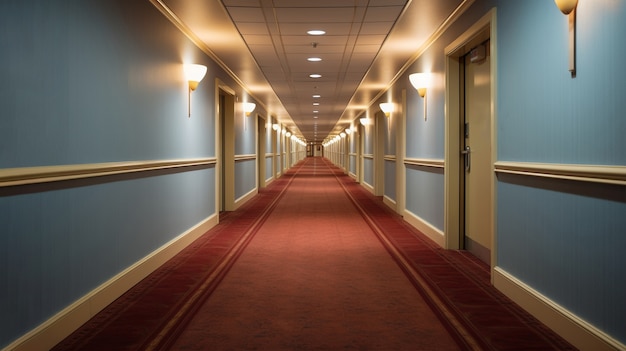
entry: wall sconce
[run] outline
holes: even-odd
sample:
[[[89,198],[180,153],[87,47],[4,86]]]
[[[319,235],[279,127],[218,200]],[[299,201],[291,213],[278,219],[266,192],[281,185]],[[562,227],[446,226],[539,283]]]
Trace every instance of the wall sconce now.
[[[366,126],[373,124],[371,120],[369,118],[365,117],[364,118],[360,118],[359,120],[361,124],[361,125]]]
[[[379,106],[382,111],[384,113],[386,117],[389,117],[394,110],[394,104],[390,102],[386,103],[380,103]]]
[[[287,132],[286,131],[285,136],[289,138],[290,136],[291,138],[292,134],[291,132]]]
[[[429,73],[415,73],[410,75],[409,76],[409,80],[413,87],[417,90],[419,95],[424,99],[424,120],[427,120],[427,103],[426,94],[427,90],[430,85],[431,78]]]
[[[276,131],[280,128],[280,125],[278,124],[273,124],[272,127],[273,130]]]
[[[184,64],[183,67],[186,78],[188,82],[189,87],[188,96],[188,117],[190,117],[190,101],[191,91],[195,91],[199,83],[204,77],[206,73],[207,67],[203,65],[195,64]]]
[[[250,115],[254,110],[256,106],[256,104],[255,103],[247,102],[245,103],[243,103],[243,109],[245,113],[246,116],[250,116]]]
[[[341,138],[345,138],[346,137],[346,133],[345,132],[341,132],[340,135]]]
[[[563,14],[568,15],[569,27],[569,66],[568,70],[570,71],[572,77],[575,77],[576,73],[576,57],[575,53],[576,31],[576,9],[578,0],[555,0],[555,3],[559,9]]]
[[[349,135],[352,133],[352,129],[351,128],[347,128],[346,130],[345,128],[345,133]]]

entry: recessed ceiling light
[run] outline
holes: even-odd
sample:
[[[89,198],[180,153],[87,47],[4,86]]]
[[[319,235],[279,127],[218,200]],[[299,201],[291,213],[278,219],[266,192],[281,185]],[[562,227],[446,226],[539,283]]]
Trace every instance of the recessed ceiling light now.
[[[315,94],[311,96],[314,98],[319,98],[322,96],[318,94]]]
[[[313,113],[319,113],[319,111],[318,110],[314,110]]]
[[[322,59],[318,57],[311,57],[307,58],[308,61],[313,62],[318,62],[322,61]]]
[[[318,102],[314,102],[313,104],[314,106],[318,106],[321,104]]]
[[[317,116],[312,117],[315,119],[316,119],[319,117]]]
[[[323,76],[320,74],[310,74],[309,77],[312,78],[320,78]]]
[[[323,30],[310,30],[306,32],[308,33],[307,34],[311,35],[315,35],[317,36],[326,34],[327,33]]]

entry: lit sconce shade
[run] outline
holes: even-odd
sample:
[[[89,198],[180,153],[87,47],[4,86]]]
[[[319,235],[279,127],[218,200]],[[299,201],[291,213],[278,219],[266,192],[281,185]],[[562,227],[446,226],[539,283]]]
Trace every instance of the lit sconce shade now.
[[[394,104],[392,103],[380,103],[379,106],[384,113],[388,118],[394,110]]]
[[[273,124],[272,127],[273,130],[276,131],[280,128],[280,125],[278,124]]]
[[[190,90],[195,91],[199,83],[204,77],[207,71],[207,67],[203,65],[195,64],[185,64],[184,69],[185,75],[189,85]]]
[[[418,93],[424,100],[424,120],[427,120],[427,105],[426,92],[430,85],[431,81],[431,75],[428,73],[414,73],[409,75],[409,79],[412,86],[416,89]]]
[[[188,118],[191,114],[190,109],[191,104],[190,101],[191,91],[195,91],[197,87],[206,74],[207,70],[207,66],[196,64],[184,64],[183,67],[186,79],[188,82],[189,89],[188,92]]]
[[[247,116],[249,116],[254,110],[256,106],[256,104],[255,103],[247,102],[243,104],[243,108],[246,115]]]
[[[341,132],[340,135],[341,138],[345,138],[346,137],[346,133],[345,132]]]
[[[426,73],[414,73],[409,76],[409,79],[412,85],[418,92],[421,97],[425,97],[427,89],[429,87],[430,83],[430,74]]]
[[[351,128],[347,128],[345,131],[346,134],[350,135],[352,133],[352,129]]]
[[[555,0],[555,3],[561,12],[566,15],[570,14],[576,7],[577,5],[578,0]]]
[[[370,119],[365,117],[366,118],[360,118],[359,120],[362,125],[366,126],[372,124],[372,120],[371,122]]]
[[[291,137],[292,136],[291,132],[287,132],[285,133],[286,137]]]

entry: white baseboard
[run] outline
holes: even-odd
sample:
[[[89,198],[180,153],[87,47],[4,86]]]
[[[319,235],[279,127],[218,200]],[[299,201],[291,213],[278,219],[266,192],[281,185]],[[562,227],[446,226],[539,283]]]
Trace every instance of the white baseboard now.
[[[120,296],[190,244],[199,237],[217,224],[219,220],[218,214],[214,214],[170,241],[87,294],[64,309],[37,327],[16,340],[4,348],[3,351],[25,351],[48,350],[61,341]]]
[[[404,219],[411,225],[417,229],[428,237],[442,247],[445,247],[445,236],[443,232],[415,214],[410,211],[405,209],[403,215]]]
[[[258,188],[255,188],[246,194],[235,200],[235,202],[233,210],[237,209],[248,201],[252,198],[258,194]]]
[[[385,204],[395,212],[397,212],[397,205],[396,201],[392,199],[385,195],[384,197],[383,195],[383,203]]]
[[[367,190],[371,193],[374,194],[374,187],[366,182],[364,181],[360,183],[362,184],[361,185]]]
[[[493,271],[493,282],[495,287],[539,320],[580,350],[600,351],[609,350],[626,350],[626,346],[554,302],[499,267],[495,267]]]

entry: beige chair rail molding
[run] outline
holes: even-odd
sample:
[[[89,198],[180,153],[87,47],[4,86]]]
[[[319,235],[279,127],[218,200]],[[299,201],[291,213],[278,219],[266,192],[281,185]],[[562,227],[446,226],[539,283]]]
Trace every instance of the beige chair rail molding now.
[[[149,171],[213,165],[217,162],[216,158],[202,158],[198,159],[159,160],[147,161],[134,161],[85,164],[32,167],[4,169],[0,170],[0,187],[7,187],[43,183],[116,175]]]

